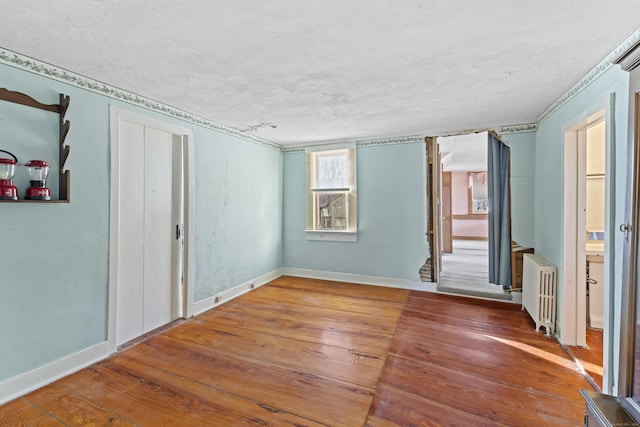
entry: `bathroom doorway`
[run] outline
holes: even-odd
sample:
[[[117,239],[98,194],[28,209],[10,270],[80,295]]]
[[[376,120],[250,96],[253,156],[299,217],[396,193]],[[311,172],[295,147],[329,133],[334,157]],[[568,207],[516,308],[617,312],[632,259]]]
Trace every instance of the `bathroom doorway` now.
[[[603,337],[607,323],[604,310],[609,286],[606,273],[605,252],[608,220],[606,209],[607,188],[609,184],[606,172],[607,157],[607,126],[604,109],[590,116],[565,133],[565,157],[564,242],[563,305],[562,310],[568,326],[563,334],[562,341],[569,346],[572,353],[578,359],[598,387],[602,389],[604,372]]]

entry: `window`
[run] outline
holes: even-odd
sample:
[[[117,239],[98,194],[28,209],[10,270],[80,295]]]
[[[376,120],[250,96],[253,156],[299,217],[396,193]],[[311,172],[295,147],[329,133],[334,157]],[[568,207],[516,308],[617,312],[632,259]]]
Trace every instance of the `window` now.
[[[307,150],[307,209],[306,234],[308,240],[357,241],[356,155],[355,145],[345,148],[333,146],[325,149],[314,147]]]
[[[469,182],[469,214],[488,214],[488,200],[487,171],[483,172],[468,172]]]

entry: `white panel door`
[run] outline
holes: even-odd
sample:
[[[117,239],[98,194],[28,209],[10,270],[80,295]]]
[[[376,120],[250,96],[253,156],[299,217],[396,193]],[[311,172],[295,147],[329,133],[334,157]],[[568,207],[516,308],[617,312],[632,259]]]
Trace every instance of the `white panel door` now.
[[[120,146],[119,164],[120,168],[120,210],[119,214],[120,236],[118,243],[117,316],[116,339],[118,345],[141,335],[143,330],[143,320],[142,316],[143,298],[144,270],[140,267],[144,265],[144,236],[143,232],[144,218],[144,200],[141,196],[144,192],[144,170],[141,166],[144,162],[144,127],[139,125],[126,122],[120,122],[120,137],[123,142]]]
[[[177,223],[173,219],[173,172],[173,134],[166,132],[146,127],[145,132],[145,151],[144,174],[145,189],[143,194],[145,207],[144,220],[144,299],[143,327],[145,333],[174,320],[172,314],[174,302],[173,290],[176,286],[172,274],[172,248],[175,237],[175,227]]]
[[[176,226],[182,223],[182,139],[168,132],[127,122],[120,121],[119,187],[120,195],[120,230],[118,242],[118,275],[116,340],[119,345],[172,321],[180,316],[181,285],[178,279],[181,275],[181,239],[176,239]]]
[[[173,242],[173,277],[173,282],[179,284],[173,288],[173,319],[179,318],[184,316],[183,309],[185,305],[184,297],[186,293],[184,279],[184,227],[185,205],[185,185],[186,181],[185,168],[185,144],[182,136],[177,135],[173,135],[173,219],[177,228],[173,231],[175,239]]]

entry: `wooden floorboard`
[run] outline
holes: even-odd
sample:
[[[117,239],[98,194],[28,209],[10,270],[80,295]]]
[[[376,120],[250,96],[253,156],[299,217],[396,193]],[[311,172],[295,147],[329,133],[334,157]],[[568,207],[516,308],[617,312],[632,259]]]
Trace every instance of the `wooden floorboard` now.
[[[591,387],[556,341],[536,332],[530,319],[517,305],[454,296],[301,278],[284,277],[159,333],[103,361],[0,407],[0,426],[48,426],[105,425],[130,426],[400,426],[546,426],[581,425],[585,405],[577,390]]]
[[[569,346],[568,348],[571,353],[579,362],[587,373],[592,379],[597,386],[601,389],[603,380],[603,330],[587,328],[586,333],[586,347]]]

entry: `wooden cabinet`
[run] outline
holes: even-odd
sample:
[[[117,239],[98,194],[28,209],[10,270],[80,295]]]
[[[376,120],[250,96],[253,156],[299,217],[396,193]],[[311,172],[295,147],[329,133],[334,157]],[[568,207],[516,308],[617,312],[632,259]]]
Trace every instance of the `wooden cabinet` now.
[[[534,253],[534,249],[527,247],[523,247],[519,245],[515,242],[512,242],[512,257],[511,261],[512,267],[512,289],[522,289],[523,263],[523,255],[526,253]]]

